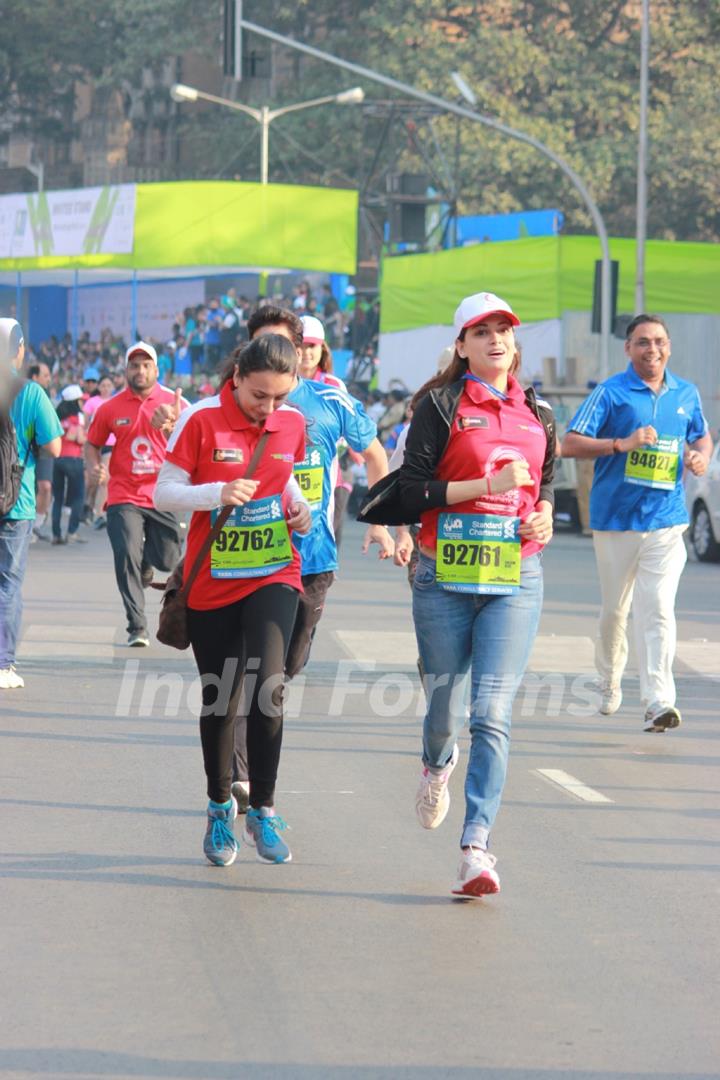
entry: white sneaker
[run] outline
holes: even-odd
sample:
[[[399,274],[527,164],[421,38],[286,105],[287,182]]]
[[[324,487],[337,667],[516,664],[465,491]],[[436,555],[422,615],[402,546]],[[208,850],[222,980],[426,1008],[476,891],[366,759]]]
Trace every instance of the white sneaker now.
[[[0,689],[17,689],[24,688],[24,679],[16,672],[14,666],[3,669],[0,669]]]
[[[494,868],[496,864],[496,857],[485,850],[478,848],[470,847],[463,850],[456,881],[451,890],[452,895],[469,899],[497,893],[501,890],[499,877]]]
[[[622,702],[622,691],[620,686],[609,686],[602,683],[599,688],[601,696],[601,703],[599,709],[600,713],[604,715],[613,715],[619,708]]]
[[[459,750],[455,744],[450,762],[441,769],[432,769],[428,767],[423,767],[420,781],[416,795],[416,813],[419,821],[423,828],[430,829],[437,828],[444,820],[447,815],[450,804],[450,798],[448,788],[448,781],[459,759]]]
[[[150,643],[149,639],[144,632],[137,632],[129,635],[128,642],[128,647],[148,647]]]
[[[682,721],[680,711],[673,706],[666,703],[656,702],[648,707],[645,714],[644,723],[644,731],[649,732],[664,732],[669,729],[673,729],[679,727]]]

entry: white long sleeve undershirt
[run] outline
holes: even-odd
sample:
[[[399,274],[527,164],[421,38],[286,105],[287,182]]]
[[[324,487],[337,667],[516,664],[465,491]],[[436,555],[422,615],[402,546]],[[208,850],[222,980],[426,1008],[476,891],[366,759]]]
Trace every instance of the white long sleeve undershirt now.
[[[195,485],[191,481],[190,474],[175,464],[165,461],[160,469],[153,496],[155,508],[162,511],[209,511],[220,508],[224,481]],[[308,505],[292,473],[285,488],[291,504],[303,503]]]

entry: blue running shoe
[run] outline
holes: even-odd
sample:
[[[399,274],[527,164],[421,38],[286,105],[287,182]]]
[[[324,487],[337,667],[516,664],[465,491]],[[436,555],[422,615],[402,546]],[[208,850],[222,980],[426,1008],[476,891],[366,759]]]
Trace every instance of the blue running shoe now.
[[[239,846],[233,831],[233,824],[237,816],[237,804],[233,796],[227,803],[220,804],[210,801],[207,809],[208,821],[203,846],[204,852],[208,860],[215,865],[222,866],[230,866],[235,860],[238,853]]]
[[[267,807],[262,807],[258,809],[249,809],[247,813],[244,832],[245,842],[256,847],[256,856],[259,861],[274,863],[284,863],[292,860],[292,855],[288,846],[280,836],[278,832],[287,828],[285,821],[275,814],[273,808]]]

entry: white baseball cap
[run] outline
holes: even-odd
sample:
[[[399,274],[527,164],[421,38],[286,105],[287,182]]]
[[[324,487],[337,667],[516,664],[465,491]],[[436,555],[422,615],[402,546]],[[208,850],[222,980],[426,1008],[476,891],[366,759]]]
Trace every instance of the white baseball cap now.
[[[303,315],[300,320],[303,326],[303,342],[309,344],[322,344],[325,340],[325,333],[323,324],[317,317],[309,315]]]
[[[506,315],[514,326],[520,325],[520,321],[506,302],[495,295],[490,293],[478,293],[463,299],[455,312],[454,321],[454,326],[457,336],[463,330],[493,315]]]
[[[65,402],[70,402],[80,400],[83,396],[83,391],[80,385],[76,384],[71,384],[63,389],[61,393],[61,399]]]
[[[143,341],[138,341],[130,346],[127,350],[125,356],[125,364],[127,365],[132,356],[138,353],[144,353],[151,358],[157,366],[157,354],[155,348],[150,344]]]

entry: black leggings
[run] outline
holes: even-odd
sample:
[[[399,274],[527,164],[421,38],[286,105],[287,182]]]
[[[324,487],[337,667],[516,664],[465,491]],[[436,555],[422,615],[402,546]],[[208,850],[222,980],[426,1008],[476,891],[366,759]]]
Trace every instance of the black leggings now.
[[[209,799],[220,803],[228,801],[231,793],[234,727],[236,713],[241,702],[245,674],[248,685],[242,710],[247,716],[247,746],[250,786],[250,803],[253,808],[273,805],[283,730],[284,663],[298,605],[298,592],[289,585],[273,583],[263,587],[231,605],[209,610],[188,610],[189,636],[202,682],[203,707],[200,719],[200,732]]]

